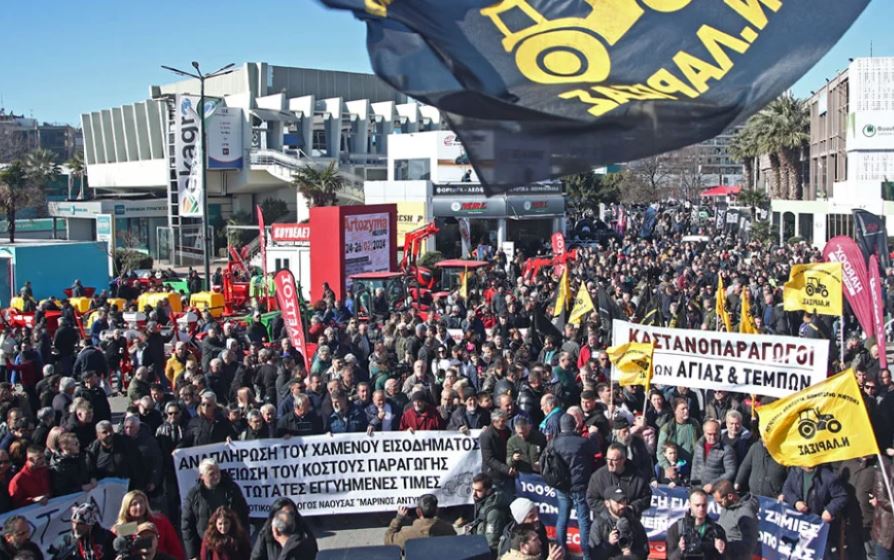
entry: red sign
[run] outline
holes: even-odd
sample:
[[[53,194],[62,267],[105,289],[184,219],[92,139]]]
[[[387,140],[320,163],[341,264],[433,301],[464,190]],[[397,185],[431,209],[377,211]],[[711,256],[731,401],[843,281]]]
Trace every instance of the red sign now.
[[[484,210],[488,207],[486,202],[467,202],[461,204],[461,210],[465,211]]]
[[[310,225],[306,224],[297,224],[279,223],[277,224],[272,224],[270,232],[272,239],[276,242],[310,242]]]
[[[277,301],[291,345],[300,352],[304,358],[306,371],[310,373],[310,362],[306,347],[306,342],[295,280],[293,274],[287,269],[283,269],[276,273],[274,281]]]
[[[557,261],[553,268],[554,275],[560,278],[563,274],[565,269],[565,265],[560,258],[566,253],[566,247],[564,235],[560,232],[554,232],[551,238],[551,242],[553,254]]]

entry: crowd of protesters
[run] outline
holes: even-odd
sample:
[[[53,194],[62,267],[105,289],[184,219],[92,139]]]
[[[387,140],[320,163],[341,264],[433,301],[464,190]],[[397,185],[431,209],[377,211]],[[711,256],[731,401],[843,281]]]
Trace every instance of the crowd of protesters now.
[[[148,312],[146,325],[133,324],[101,293],[94,297],[95,317],[83,337],[69,301],[34,302],[35,328],[6,328],[0,335],[0,363],[7,381],[0,384],[0,512],[4,512],[64,494],[89,490],[105,477],[126,477],[131,484],[114,527],[100,527],[96,511],[82,507],[72,514],[72,532],[53,547],[54,558],[112,558],[114,535],[132,534],[140,559],[311,559],[317,554],[316,537],[291,500],[279,500],[251,540],[247,504],[237,484],[210,458],[201,463],[197,485],[181,497],[171,456],[173,449],[228,441],[361,432],[436,430],[479,430],[483,471],[471,482],[474,505],[452,524],[440,518],[435,496],[420,496],[415,512],[402,508],[386,531],[385,543],[402,545],[407,539],[467,532],[484,536],[496,557],[514,559],[563,558],[570,512],[576,512],[584,558],[645,558],[650,550],[640,518],[657,484],[689,488],[689,513],[667,531],[667,557],[750,558],[757,545],[757,496],[779,499],[830,524],[828,554],[884,560],[894,552],[894,516],[883,483],[875,456],[811,469],[781,467],[760,441],[754,396],[676,387],[612,387],[608,355],[612,318],[682,328],[716,330],[715,301],[718,276],[726,282],[726,308],[737,325],[745,291],[760,333],[830,339],[830,372],[854,367],[882,450],[894,448],[894,385],[889,371],[880,370],[875,342],[862,339],[852,315],[836,321],[782,310],[781,290],[792,264],[820,261],[820,253],[804,244],[777,246],[745,241],[698,222],[696,213],[681,205],[664,207],[644,236],[633,212],[625,212],[626,236],[601,244],[584,244],[568,264],[572,295],[584,283],[598,307],[577,326],[553,320],[558,281],[549,265],[534,275],[525,274],[523,254],[510,261],[503,252],[490,250],[492,266],[478,270],[465,299],[457,290],[423,310],[381,302],[378,292],[369,311],[352,299],[316,301],[306,334],[316,345],[308,370],[301,352],[291,346],[281,319],[266,327],[256,312],[247,324],[201,315],[197,336],[178,328],[164,300]],[[567,468],[567,481],[558,489],[557,545],[548,541],[535,503],[514,496],[518,473],[540,473],[549,447]],[[3,526],[0,559],[41,557],[21,516],[11,516]],[[122,420],[114,424],[108,397],[119,391],[131,402]],[[51,309],[63,312],[52,338],[41,316]],[[709,496],[721,507],[718,521],[706,516]],[[682,241],[687,234],[705,234],[708,240]],[[27,284],[20,295],[32,298]]]

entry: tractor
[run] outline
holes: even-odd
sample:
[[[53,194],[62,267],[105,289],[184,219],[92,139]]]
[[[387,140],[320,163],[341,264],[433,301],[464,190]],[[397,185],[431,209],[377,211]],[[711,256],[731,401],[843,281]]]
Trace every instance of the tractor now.
[[[806,439],[812,439],[818,431],[827,430],[832,433],[838,433],[842,428],[841,423],[831,414],[824,414],[820,412],[818,408],[811,408],[800,411],[797,428],[800,435]]]
[[[818,278],[814,277],[807,277],[807,284],[805,290],[808,296],[813,296],[816,294],[820,294],[824,298],[828,298],[829,294],[828,287],[824,284]]]

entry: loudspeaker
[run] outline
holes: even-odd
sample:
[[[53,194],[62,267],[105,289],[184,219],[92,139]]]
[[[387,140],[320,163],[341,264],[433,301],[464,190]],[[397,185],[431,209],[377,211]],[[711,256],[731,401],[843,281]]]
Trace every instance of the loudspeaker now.
[[[322,550],[317,553],[316,560],[355,560],[358,558],[363,558],[363,560],[401,560],[401,551],[400,547],[393,545],[387,546],[375,546],[357,547],[329,550]]]
[[[405,560],[491,560],[492,556],[485,537],[481,535],[464,535],[458,536],[433,537],[408,540],[405,545]]]

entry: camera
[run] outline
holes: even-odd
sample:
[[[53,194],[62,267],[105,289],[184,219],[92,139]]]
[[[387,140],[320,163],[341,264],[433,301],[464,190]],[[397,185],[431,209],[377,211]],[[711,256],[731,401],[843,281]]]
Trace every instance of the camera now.
[[[629,519],[625,517],[620,517],[615,524],[615,530],[617,530],[619,535],[618,546],[619,548],[623,549],[631,547],[633,543],[633,533]]]
[[[704,558],[704,551],[701,544],[706,541],[712,543],[718,536],[713,526],[709,525],[702,536],[696,528],[694,521],[691,515],[687,514],[682,521],[683,525],[681,535],[685,540],[685,547],[682,553],[683,558],[688,559],[697,559]]]
[[[118,535],[113,542],[113,549],[115,553],[115,560],[140,560],[141,556],[137,553],[151,548],[153,541],[152,536],[140,536],[137,532],[138,524],[133,522],[121,525],[118,530]]]

